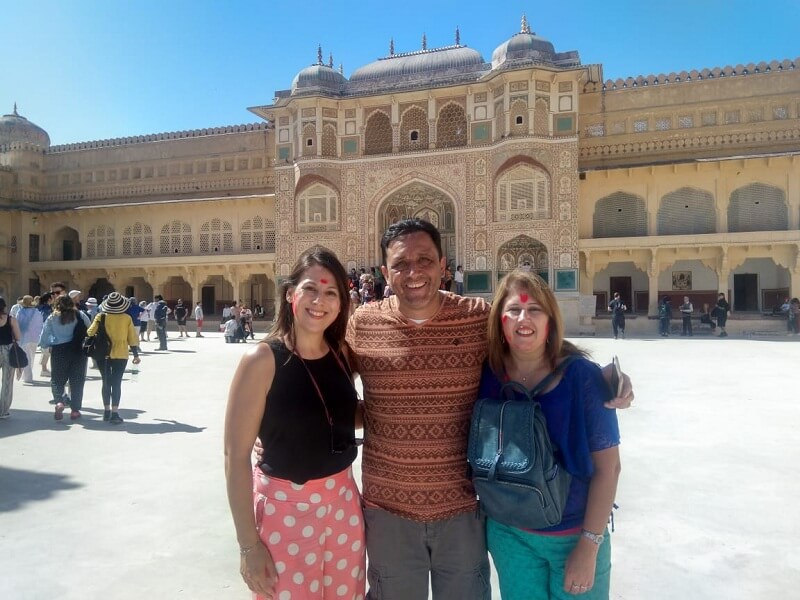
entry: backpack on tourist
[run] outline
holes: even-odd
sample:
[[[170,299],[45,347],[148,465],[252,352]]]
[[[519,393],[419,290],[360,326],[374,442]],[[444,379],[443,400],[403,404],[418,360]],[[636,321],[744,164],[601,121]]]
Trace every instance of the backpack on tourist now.
[[[479,399],[475,405],[470,427],[467,458],[472,472],[472,480],[482,508],[489,517],[503,524],[523,529],[542,529],[560,523],[570,487],[571,475],[558,464],[557,455],[549,436],[543,411],[535,397],[563,370],[577,357],[568,355],[559,366],[531,391],[516,382],[505,383],[497,396]]]

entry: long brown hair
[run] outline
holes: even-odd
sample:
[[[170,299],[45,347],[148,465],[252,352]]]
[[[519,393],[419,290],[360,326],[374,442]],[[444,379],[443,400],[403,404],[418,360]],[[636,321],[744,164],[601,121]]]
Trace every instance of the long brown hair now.
[[[59,314],[61,324],[67,324],[77,319],[77,310],[73,301],[68,295],[58,296],[54,313]]]
[[[283,281],[279,288],[280,300],[277,317],[268,337],[271,338],[287,336],[293,346],[295,345],[294,316],[291,305],[287,298],[288,290],[298,285],[305,271],[314,266],[319,266],[328,270],[333,275],[340,300],[340,311],[334,322],[325,330],[324,336],[328,343],[335,349],[341,348],[344,343],[349,314],[350,302],[348,287],[348,277],[344,267],[332,251],[322,246],[313,246],[301,254],[294,266],[288,278]]]
[[[502,312],[505,303],[512,292],[525,292],[541,306],[542,310],[548,317],[548,335],[545,350],[550,369],[554,369],[559,358],[572,354],[585,356],[585,352],[564,339],[564,325],[558,303],[552,291],[544,280],[536,274],[520,270],[515,270],[505,276],[499,283],[491,307],[488,324],[488,340],[489,344],[488,359],[491,368],[497,375],[505,372],[505,358],[509,353],[509,348],[505,341],[502,328]]]

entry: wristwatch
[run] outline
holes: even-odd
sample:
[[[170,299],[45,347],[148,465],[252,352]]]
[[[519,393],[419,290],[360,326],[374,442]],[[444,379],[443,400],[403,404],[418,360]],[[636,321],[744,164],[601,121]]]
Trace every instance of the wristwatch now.
[[[596,534],[587,530],[583,529],[582,532],[582,536],[588,539],[598,546],[604,542],[605,536],[601,534]]]

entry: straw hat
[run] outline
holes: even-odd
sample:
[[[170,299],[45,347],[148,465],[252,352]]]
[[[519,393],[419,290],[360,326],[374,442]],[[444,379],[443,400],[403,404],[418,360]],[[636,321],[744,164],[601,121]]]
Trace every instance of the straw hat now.
[[[104,312],[110,314],[121,314],[126,312],[129,307],[129,300],[117,292],[113,292],[102,302],[101,307]]]

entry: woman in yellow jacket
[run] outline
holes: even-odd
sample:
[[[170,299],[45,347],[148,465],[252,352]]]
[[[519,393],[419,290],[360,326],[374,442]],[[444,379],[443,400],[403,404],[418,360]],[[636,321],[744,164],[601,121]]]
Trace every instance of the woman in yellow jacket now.
[[[133,364],[140,364],[138,349],[139,338],[131,318],[126,312],[129,307],[129,300],[116,292],[112,292],[101,304],[101,311],[95,318],[87,332],[87,336],[93,336],[97,334],[102,320],[111,343],[108,357],[96,360],[102,376],[102,396],[104,408],[103,420],[108,421],[112,424],[121,424],[123,420],[118,413],[121,395],[121,384],[128,360],[129,346],[134,355]]]

